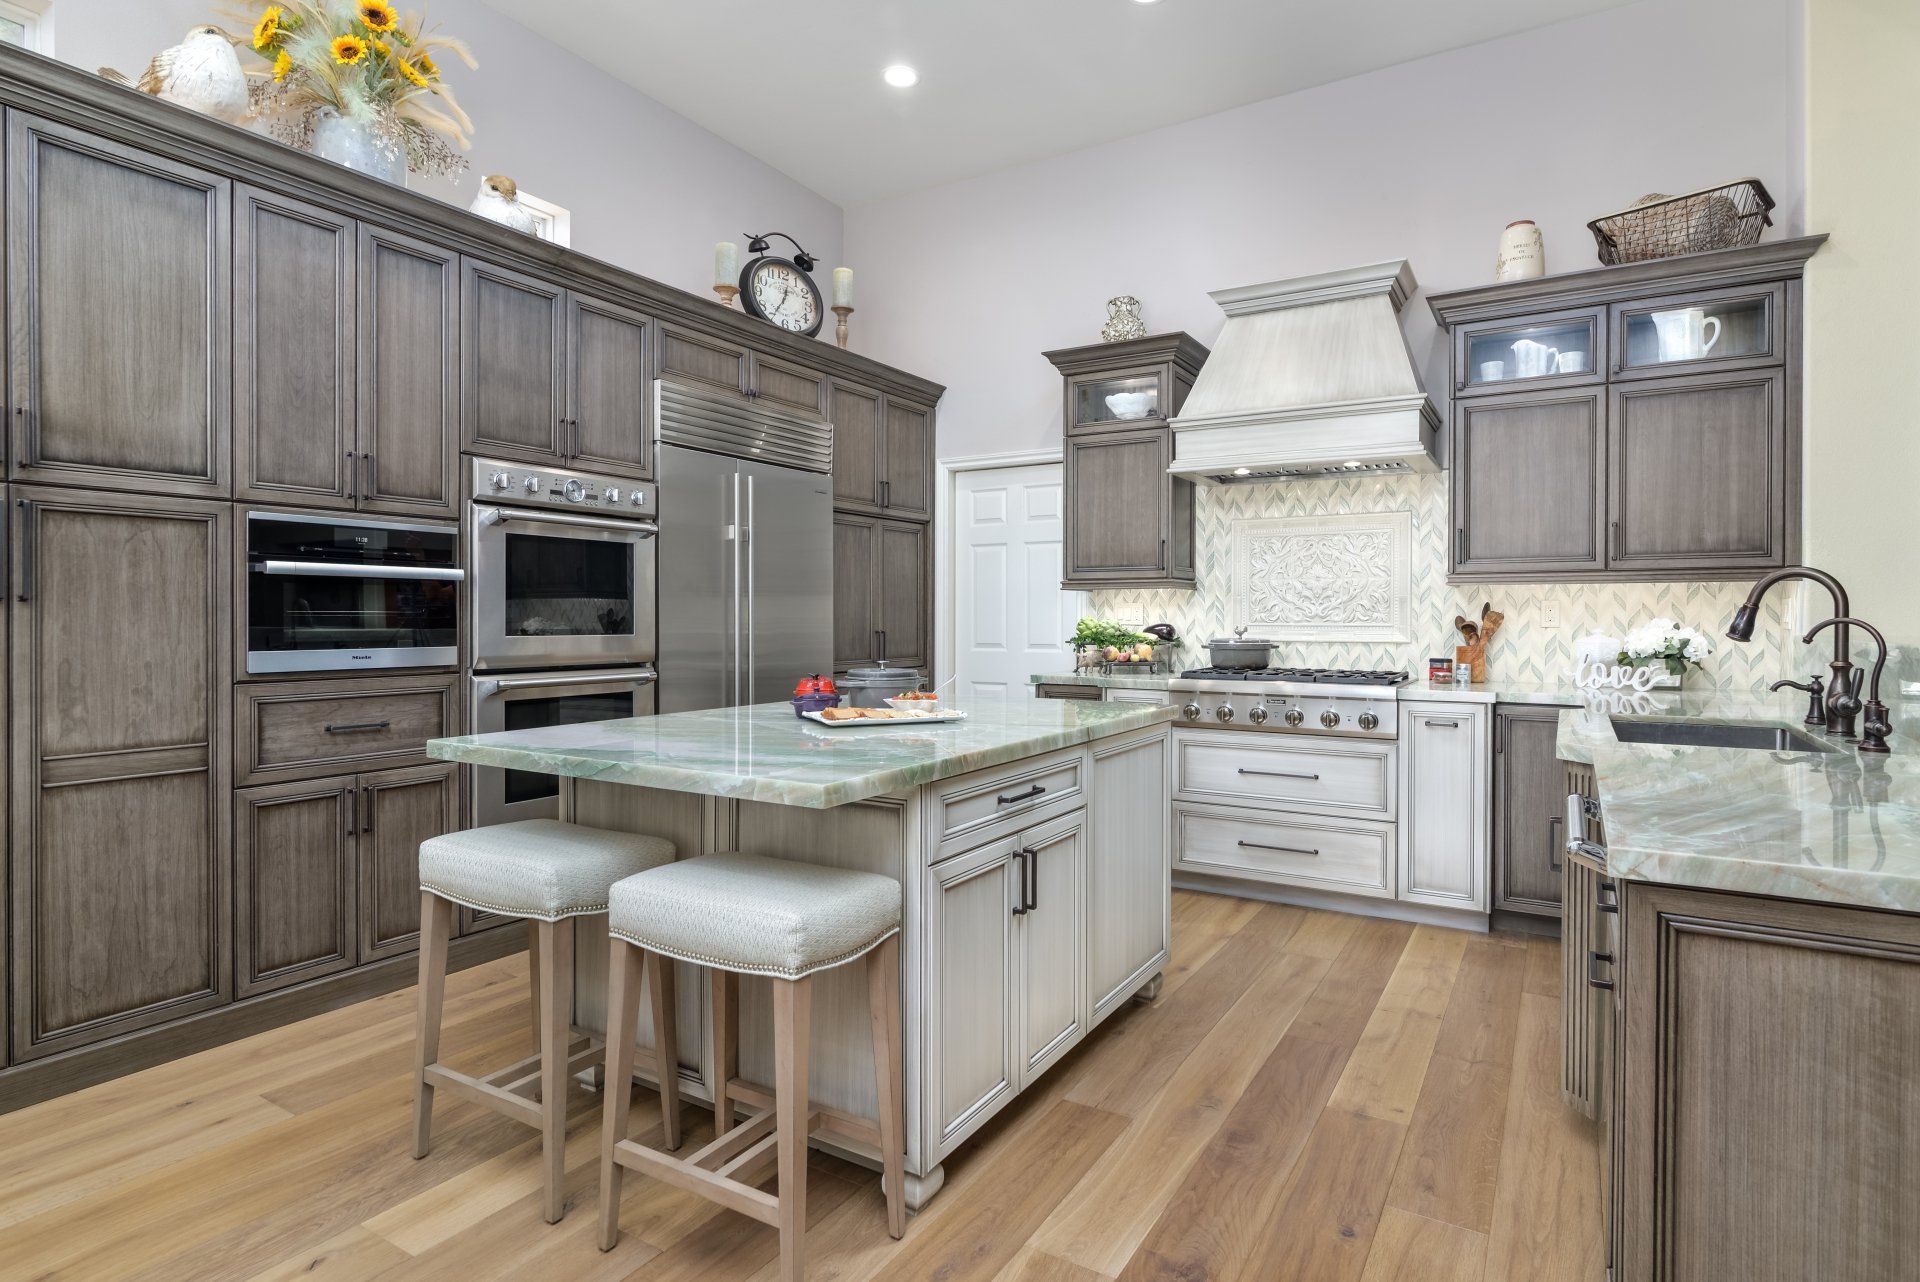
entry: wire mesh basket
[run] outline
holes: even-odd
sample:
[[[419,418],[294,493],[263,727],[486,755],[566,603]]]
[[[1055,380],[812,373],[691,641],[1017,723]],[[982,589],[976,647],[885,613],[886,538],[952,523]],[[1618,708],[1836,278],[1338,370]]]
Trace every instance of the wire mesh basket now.
[[[1648,195],[1628,209],[1593,220],[1588,225],[1596,240],[1601,264],[1617,265],[1755,244],[1771,221],[1769,214],[1775,203],[1759,179],[1749,178],[1679,196]]]

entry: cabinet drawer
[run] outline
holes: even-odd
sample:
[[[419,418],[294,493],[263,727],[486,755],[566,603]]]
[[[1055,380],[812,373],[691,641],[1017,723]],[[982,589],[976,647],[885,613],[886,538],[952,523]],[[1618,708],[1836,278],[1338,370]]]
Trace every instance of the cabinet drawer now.
[[[1273,743],[1251,733],[1227,732],[1189,732],[1178,735],[1176,794],[1182,800],[1282,806],[1330,814],[1383,819],[1395,817],[1395,746],[1386,743],[1316,741],[1310,746]]]
[[[338,682],[293,682],[240,686],[236,703],[236,784],[264,783],[425,762],[425,741],[460,732],[455,676],[413,679],[376,678]]]
[[[1085,755],[1078,749],[959,777],[940,787],[932,805],[941,858],[1009,834],[1015,827],[1079,807],[1083,803]]]
[[[1270,812],[1175,805],[1175,867],[1186,871],[1231,876],[1381,897],[1393,896],[1392,872],[1395,828],[1392,824],[1288,815]]]

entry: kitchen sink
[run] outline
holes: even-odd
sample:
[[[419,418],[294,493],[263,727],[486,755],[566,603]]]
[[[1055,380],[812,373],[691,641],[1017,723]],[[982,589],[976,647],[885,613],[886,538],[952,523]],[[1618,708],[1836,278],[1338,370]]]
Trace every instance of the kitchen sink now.
[[[1835,749],[1810,735],[1784,727],[1716,724],[1693,722],[1650,721],[1609,718],[1619,742],[1803,752],[1832,753]]]

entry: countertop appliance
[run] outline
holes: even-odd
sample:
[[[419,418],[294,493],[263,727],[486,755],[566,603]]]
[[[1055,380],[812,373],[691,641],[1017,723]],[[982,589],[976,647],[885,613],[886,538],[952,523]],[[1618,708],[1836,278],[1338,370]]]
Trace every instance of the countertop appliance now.
[[[1185,671],[1167,685],[1176,697],[1183,721],[1258,732],[1327,735],[1386,739],[1398,737],[1398,687],[1411,679],[1406,671],[1282,668],[1248,669],[1197,668]]]
[[[574,669],[524,674],[475,673],[470,680],[471,732],[479,734],[647,716],[655,712],[655,671],[645,666],[592,672]],[[476,826],[526,819],[559,817],[559,777],[512,769],[473,767],[471,791],[472,822]]]
[[[656,650],[657,490],[653,485],[589,473],[474,458],[470,462],[467,530],[472,550],[472,667],[479,671],[551,669],[572,666],[628,666],[652,662]]]
[[[751,400],[662,378],[655,382],[658,470],[664,497],[660,519],[660,711],[677,712],[787,699],[798,675],[832,671],[832,426],[823,419],[765,407]]]
[[[458,531],[452,526],[249,510],[246,515],[247,672],[251,675],[452,665],[457,662],[459,582],[466,576],[458,564]]]

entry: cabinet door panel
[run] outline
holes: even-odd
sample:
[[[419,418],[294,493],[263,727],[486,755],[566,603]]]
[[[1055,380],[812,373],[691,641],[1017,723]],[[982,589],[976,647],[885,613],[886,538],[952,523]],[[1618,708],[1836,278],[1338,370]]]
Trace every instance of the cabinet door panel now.
[[[230,829],[230,508],[227,504],[15,486],[13,518],[12,691],[12,1019],[14,1060],[38,1057],[219,1005],[231,997]]]
[[[234,794],[235,960],[237,995],[244,997],[351,968],[357,955],[356,882],[353,853],[355,787],[351,777],[247,789]]]
[[[816,417],[823,412],[827,394],[827,377],[814,370],[776,358],[753,353],[751,358],[750,389],[753,395],[769,402],[776,407]]]
[[[1018,926],[1020,994],[1019,1013],[1022,1085],[1033,1081],[1082,1039],[1088,1026],[1087,975],[1085,944],[1087,851],[1084,813],[1037,829],[1019,839],[1025,857],[1015,862],[1026,877],[1027,906]]]
[[[880,657],[894,666],[926,668],[930,662],[928,555],[927,526],[916,523],[885,521],[879,526],[879,599]]]
[[[942,1153],[972,1131],[1017,1089],[1016,1036],[1013,1015],[1015,881],[1009,859],[1014,843],[1004,842],[935,866],[925,874],[927,977],[925,1034],[928,1042],[923,1153]]]
[[[911,518],[931,516],[932,508],[932,412],[925,408],[888,396],[885,406],[885,441],[882,501],[891,515]]]
[[[748,354],[745,348],[726,340],[663,324],[661,328],[659,369],[663,376],[703,383],[727,391],[743,393],[748,385]]]
[[[458,258],[450,252],[382,229],[362,227],[359,252],[358,397],[358,440],[363,459],[354,488],[362,508],[407,515],[451,516],[458,508],[459,387]]]
[[[652,327],[649,318],[628,309],[574,296],[569,303],[569,328],[571,455],[576,466],[644,479],[652,476],[653,451],[648,353]]]
[[[1069,516],[1068,575],[1142,577],[1165,576],[1168,566],[1168,492],[1169,441],[1164,429],[1141,432],[1111,432],[1067,441],[1066,491]]]
[[[559,460],[564,451],[563,422],[567,416],[565,376],[566,307],[564,290],[544,282],[470,259],[463,259],[461,284],[462,440],[466,450],[544,463]]]
[[[356,224],[345,217],[252,188],[236,192],[233,404],[238,490],[241,497],[333,508],[348,507],[355,437]]]
[[[1088,797],[1087,911],[1087,962],[1090,1022],[1096,1023],[1121,1003],[1167,961],[1170,939],[1169,803],[1168,798],[1169,742],[1164,735],[1115,749],[1097,741],[1092,750],[1092,785]]]
[[[834,662],[837,670],[872,662],[879,658],[877,581],[880,550],[880,523],[874,519],[836,513],[834,520]]]
[[[1610,434],[1611,566],[1623,569],[1762,569],[1784,564],[1786,543],[1784,374],[1779,369],[1638,383],[1614,388]]]
[[[228,486],[231,327],[229,323],[230,181],[213,174],[11,111],[8,117],[7,199],[13,403],[18,409],[12,466],[15,479],[48,480],[151,492],[221,494]]]
[[[408,951],[417,946],[419,915],[418,847],[425,839],[458,829],[456,766],[450,763],[369,773],[358,776],[360,819],[357,838],[359,869],[360,962],[367,962]]]
[[[1601,569],[1605,563],[1600,500],[1606,446],[1601,391],[1533,397],[1488,398],[1456,404],[1453,472],[1455,529],[1453,564],[1457,572],[1525,573]]]
[[[853,385],[835,382],[831,390],[829,415],[834,431],[833,462],[834,504],[877,510],[880,503],[880,475],[882,398],[879,393]]]
[[[1400,849],[1399,897],[1405,900],[1484,911],[1487,906],[1487,871],[1490,860],[1487,807],[1490,796],[1488,714],[1483,706],[1450,704],[1421,705],[1401,704],[1402,796],[1398,836]]]
[[[1495,817],[1497,880],[1495,906],[1500,909],[1554,915],[1559,911],[1563,881],[1562,858],[1565,796],[1564,770],[1557,758],[1558,709],[1499,709]]]

